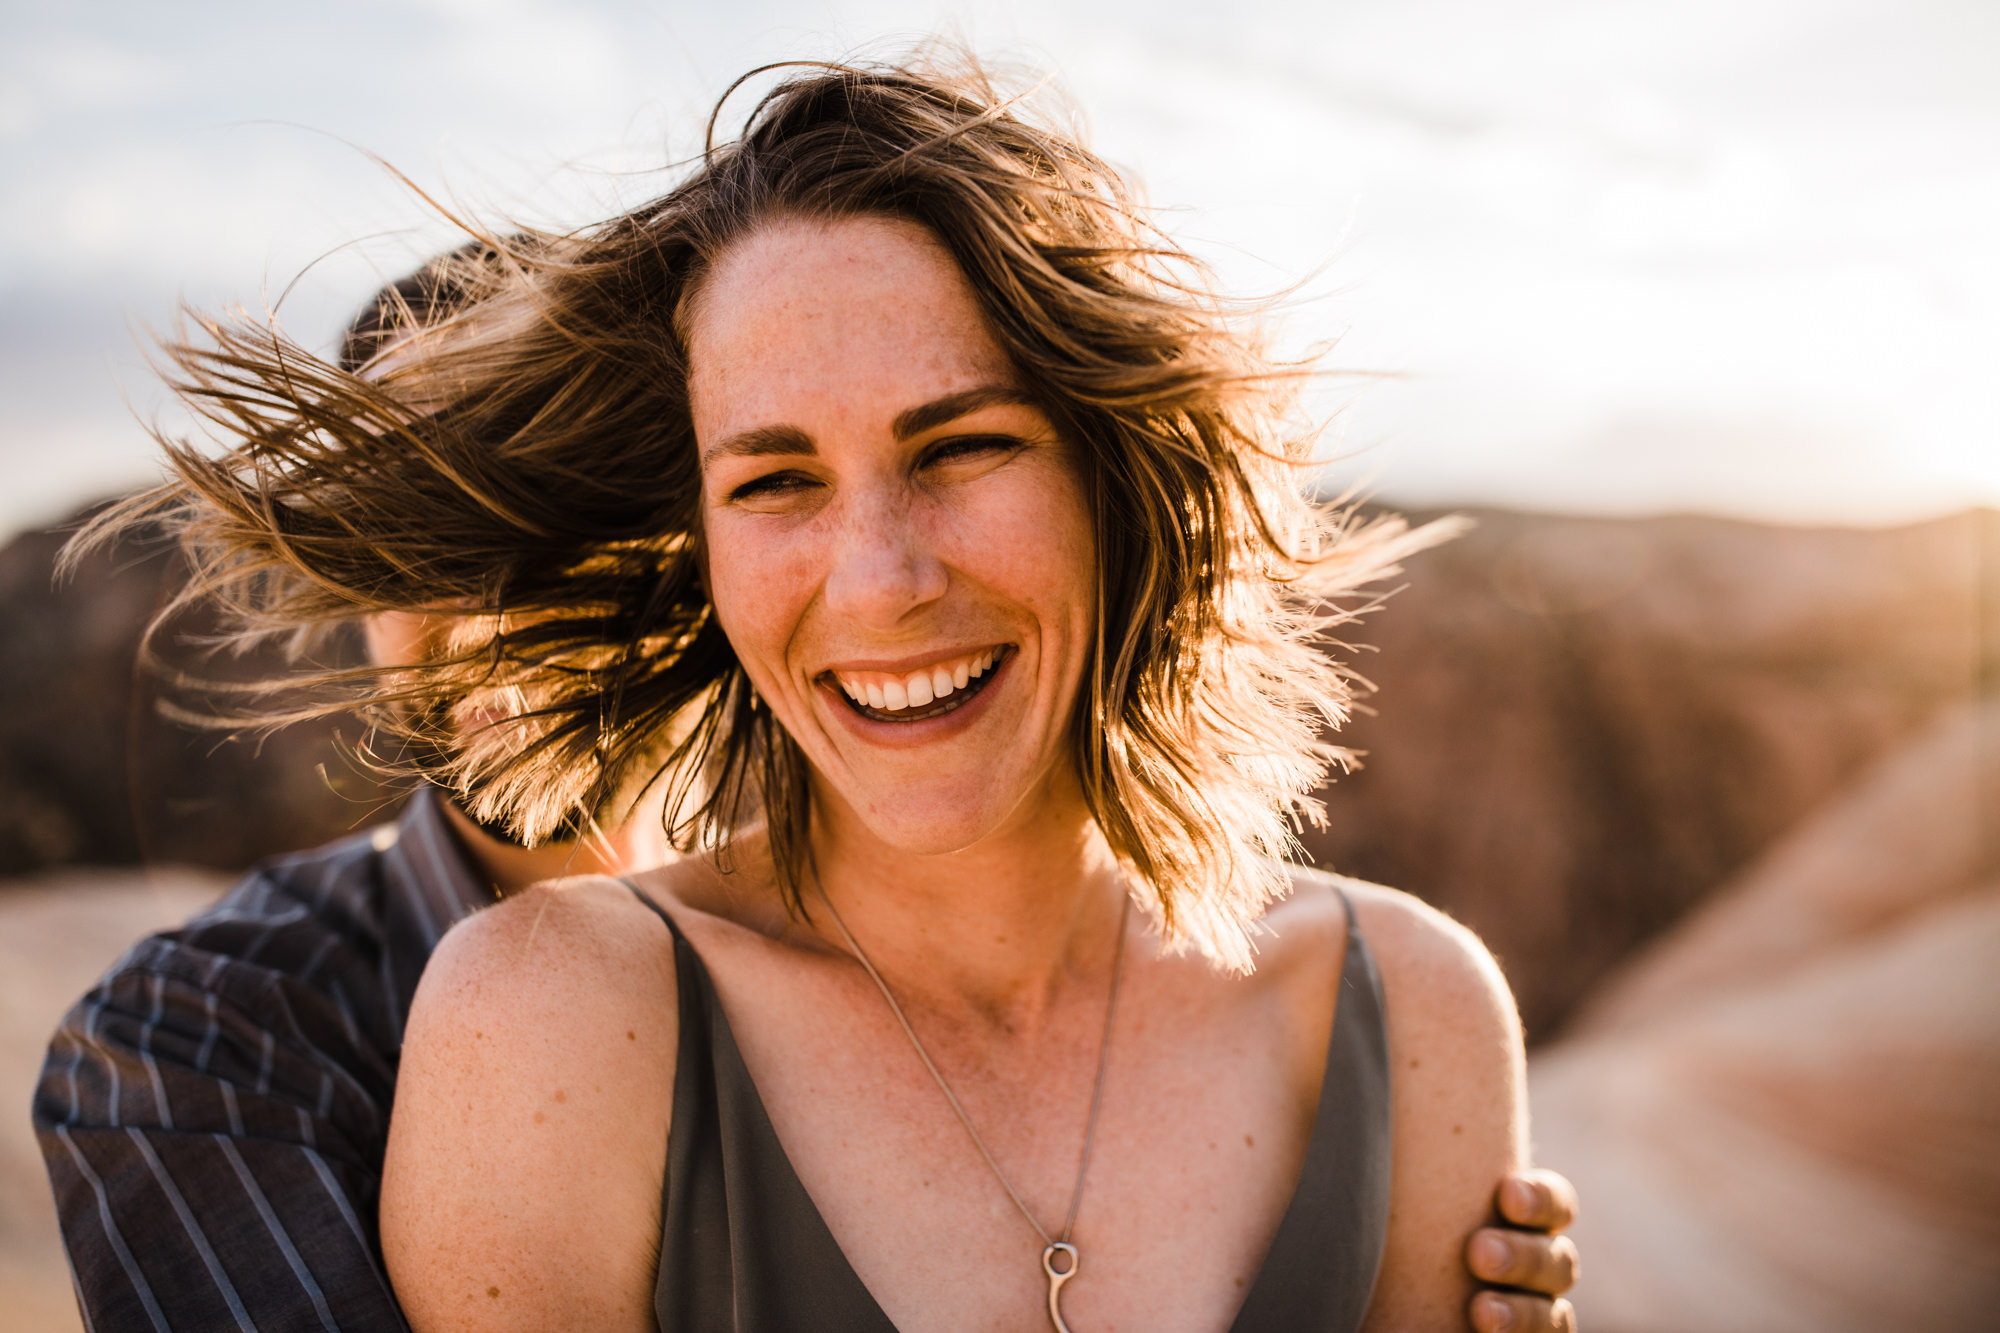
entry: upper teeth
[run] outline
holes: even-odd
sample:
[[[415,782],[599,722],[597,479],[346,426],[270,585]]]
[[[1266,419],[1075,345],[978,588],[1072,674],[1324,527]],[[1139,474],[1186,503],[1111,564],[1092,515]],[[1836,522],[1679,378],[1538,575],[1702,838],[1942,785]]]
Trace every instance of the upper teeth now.
[[[893,712],[927,705],[967,686],[970,680],[981,676],[993,665],[1002,650],[995,647],[963,658],[940,663],[908,673],[835,673],[842,688],[855,702],[880,710]]]

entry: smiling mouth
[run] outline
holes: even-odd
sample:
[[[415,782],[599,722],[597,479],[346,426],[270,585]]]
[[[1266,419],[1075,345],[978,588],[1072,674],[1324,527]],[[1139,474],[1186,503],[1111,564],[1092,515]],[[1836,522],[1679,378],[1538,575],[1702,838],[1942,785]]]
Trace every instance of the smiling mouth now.
[[[870,720],[893,723],[909,723],[936,718],[959,708],[983,691],[1013,650],[1012,645],[1001,645],[908,673],[851,672],[827,672],[827,677],[851,709]]]

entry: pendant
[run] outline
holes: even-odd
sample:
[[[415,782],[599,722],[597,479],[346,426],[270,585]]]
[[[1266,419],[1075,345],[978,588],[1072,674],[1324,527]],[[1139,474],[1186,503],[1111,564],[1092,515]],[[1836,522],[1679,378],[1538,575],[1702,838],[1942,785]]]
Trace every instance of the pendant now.
[[[1062,1317],[1059,1304],[1060,1288],[1076,1274],[1080,1261],[1079,1253],[1075,1246],[1063,1241],[1049,1243],[1042,1254],[1042,1265],[1049,1282],[1048,1299],[1048,1313],[1054,1333],[1071,1333]],[[1067,1269],[1060,1270],[1055,1266],[1058,1252],[1067,1256]]]

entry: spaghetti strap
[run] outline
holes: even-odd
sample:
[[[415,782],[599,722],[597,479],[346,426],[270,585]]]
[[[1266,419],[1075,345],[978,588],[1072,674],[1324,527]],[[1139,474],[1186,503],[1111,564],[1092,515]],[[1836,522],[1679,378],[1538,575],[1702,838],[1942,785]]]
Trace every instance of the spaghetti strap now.
[[[661,1333],[789,1333],[793,1330],[826,1330],[830,1333],[894,1333],[894,1328],[847,1261],[789,1161],[745,1066],[708,971],[668,911],[630,880],[621,878],[631,892],[663,919],[673,934],[679,1005],[679,1036],[662,1210],[662,1235],[653,1306]]]
[[[644,905],[660,917],[670,931],[678,946],[685,946],[685,940],[677,924],[669,913],[662,908],[656,900],[642,889],[628,876],[617,876],[617,881],[622,884]]]
[[[1300,1179],[1250,1294],[1232,1327],[1233,1333],[1287,1330],[1357,1330],[1372,1298],[1385,1242],[1390,1195],[1391,1093],[1384,1006],[1378,971],[1346,889],[1336,881],[1333,885],[1347,917],[1346,944],[1320,1100]]]

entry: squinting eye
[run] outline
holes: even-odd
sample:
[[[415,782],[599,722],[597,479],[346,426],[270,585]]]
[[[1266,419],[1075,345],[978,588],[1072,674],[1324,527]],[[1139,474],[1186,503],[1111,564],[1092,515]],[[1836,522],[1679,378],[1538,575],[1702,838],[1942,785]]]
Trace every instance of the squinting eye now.
[[[1024,447],[1024,442],[1017,437],[1005,435],[979,435],[957,437],[940,442],[925,457],[925,464],[948,463],[967,460],[995,452],[1011,452]]]
[[[813,479],[797,472],[779,472],[755,478],[740,485],[729,492],[728,499],[732,502],[752,499],[762,496],[778,496],[807,489],[817,484]]]

